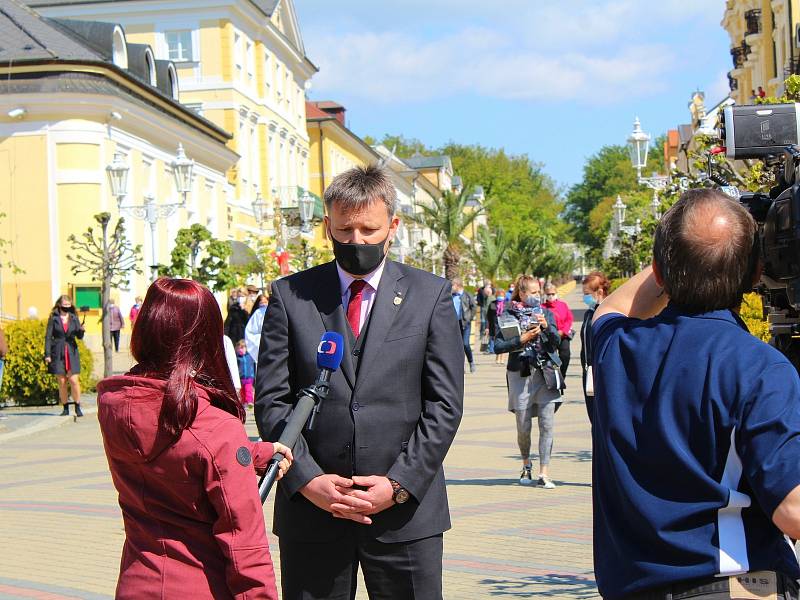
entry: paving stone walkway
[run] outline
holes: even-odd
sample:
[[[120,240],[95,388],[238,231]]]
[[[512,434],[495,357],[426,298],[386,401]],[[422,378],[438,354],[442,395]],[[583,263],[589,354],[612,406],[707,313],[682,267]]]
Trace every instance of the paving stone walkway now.
[[[555,446],[550,470],[558,487],[552,491],[517,484],[520,469],[513,415],[506,411],[505,368],[494,364],[494,356],[477,355],[478,373],[466,375],[465,415],[457,438],[445,463],[454,529],[445,535],[444,597],[456,600],[491,598],[597,598],[592,569],[591,530],[591,441],[580,389],[579,342],[575,339],[564,404],[556,416]],[[113,599],[124,530],[103,451],[96,415],[90,414],[79,420],[60,419],[57,426],[6,439],[0,430],[0,598],[69,599]],[[566,298],[577,310],[580,300],[577,290]],[[266,506],[264,515],[270,527],[272,506]],[[272,538],[274,560],[278,560],[277,542]],[[251,412],[247,428],[255,436]],[[359,599],[367,597],[362,588]]]

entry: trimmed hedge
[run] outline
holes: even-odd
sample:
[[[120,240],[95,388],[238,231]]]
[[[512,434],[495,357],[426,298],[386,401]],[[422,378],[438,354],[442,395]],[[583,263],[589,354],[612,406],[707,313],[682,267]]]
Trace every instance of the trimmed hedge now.
[[[9,349],[6,359],[0,396],[14,400],[19,405],[58,404],[58,388],[56,377],[48,373],[46,364],[43,359],[47,320],[34,320],[30,319],[8,323],[4,330]],[[92,391],[96,383],[93,379],[93,354],[80,339],[78,344],[81,367],[79,378],[82,391]]]

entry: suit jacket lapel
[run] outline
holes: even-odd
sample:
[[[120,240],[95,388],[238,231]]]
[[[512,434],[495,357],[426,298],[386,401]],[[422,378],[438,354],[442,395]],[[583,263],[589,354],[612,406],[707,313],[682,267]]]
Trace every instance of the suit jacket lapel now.
[[[335,264],[332,260],[328,265],[321,280],[315,283],[316,290],[313,296],[315,305],[320,313],[323,323],[327,331],[334,331],[341,334],[345,341],[345,345],[341,367],[344,376],[351,388],[355,387],[355,369],[352,361],[353,337],[343,309],[340,290],[340,282]]]
[[[387,260],[383,272],[370,314],[367,336],[361,354],[358,375],[368,373],[371,363],[378,358],[378,351],[390,329],[397,312],[401,308],[406,289],[402,282],[403,274],[393,261]],[[399,303],[394,298],[400,298]]]

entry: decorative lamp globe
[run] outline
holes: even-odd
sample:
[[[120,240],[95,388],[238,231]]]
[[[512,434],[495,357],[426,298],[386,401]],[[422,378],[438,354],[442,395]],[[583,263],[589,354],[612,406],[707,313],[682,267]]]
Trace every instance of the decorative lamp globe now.
[[[263,223],[266,218],[268,218],[268,203],[264,201],[264,200],[260,192],[257,192],[255,200],[252,202],[252,206],[255,218],[258,223]]]
[[[186,195],[191,191],[192,177],[192,173],[194,165],[194,160],[188,158],[181,143],[179,143],[176,157],[171,163],[175,180],[176,189],[185,199]]]
[[[641,174],[641,169],[645,167],[647,163],[647,158],[649,146],[650,136],[642,130],[640,122],[637,116],[634,122],[634,128],[627,140],[630,158],[632,166]]]
[[[112,195],[117,199],[118,204],[121,204],[122,200],[127,194],[129,167],[124,160],[124,154],[120,152],[116,152],[112,163],[106,167]]]
[[[303,228],[306,232],[310,230],[310,223],[312,222],[313,218],[315,202],[314,198],[305,190],[299,201],[300,215]]]
[[[621,225],[625,221],[626,207],[621,198],[620,195],[618,195],[615,202],[613,206],[612,206],[617,223]]]

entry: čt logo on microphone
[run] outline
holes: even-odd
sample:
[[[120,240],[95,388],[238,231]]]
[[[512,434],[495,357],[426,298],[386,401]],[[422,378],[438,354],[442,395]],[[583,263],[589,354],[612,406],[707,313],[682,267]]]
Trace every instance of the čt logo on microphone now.
[[[332,355],[336,353],[337,349],[337,345],[335,341],[329,340],[322,340],[318,347],[318,354],[325,354]]]

